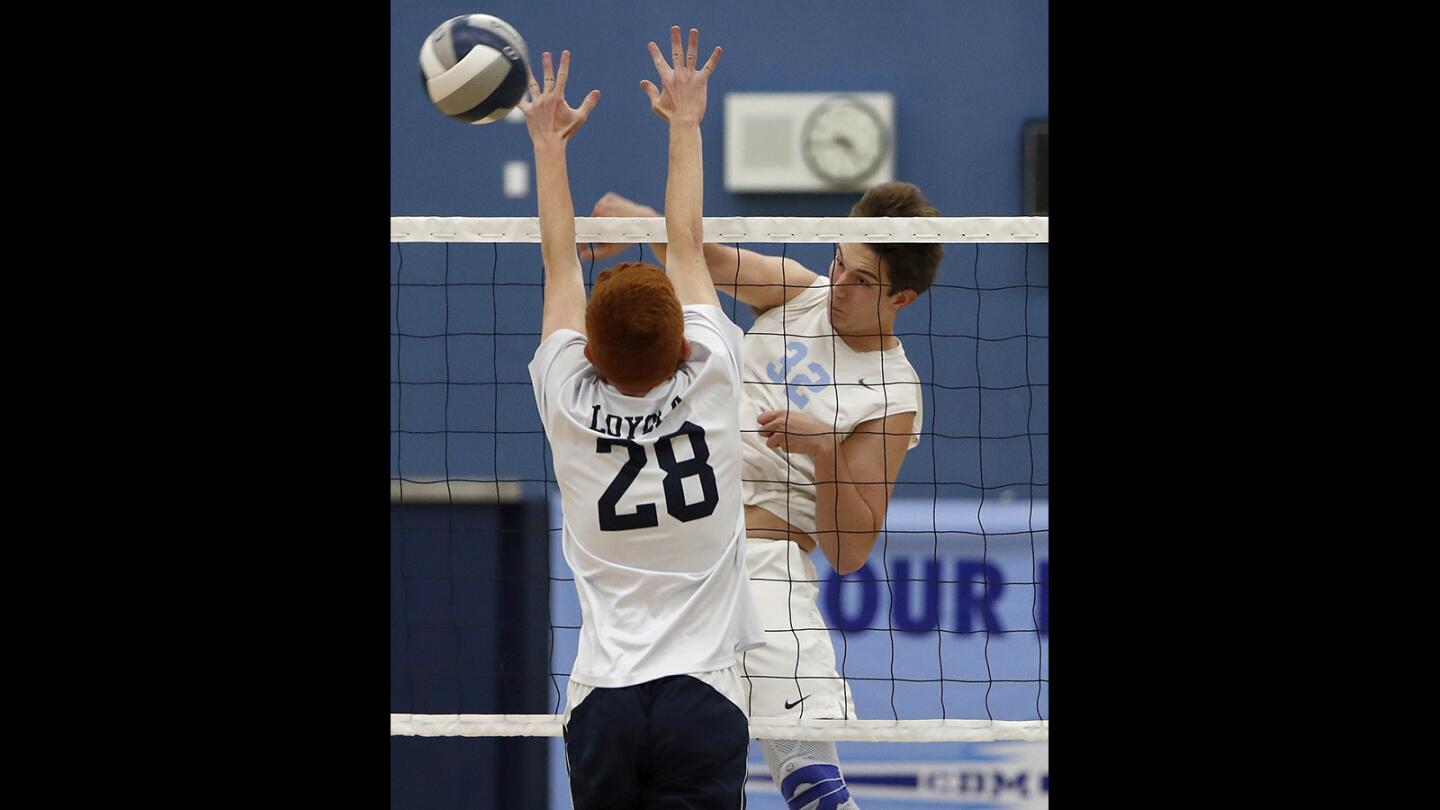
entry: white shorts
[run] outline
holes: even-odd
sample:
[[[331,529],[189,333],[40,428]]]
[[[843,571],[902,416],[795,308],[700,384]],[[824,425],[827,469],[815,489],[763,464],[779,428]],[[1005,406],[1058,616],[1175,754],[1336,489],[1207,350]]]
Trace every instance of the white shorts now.
[[[765,634],[765,646],[739,654],[740,672],[745,684],[747,713],[751,718],[825,719],[858,718],[851,693],[836,671],[834,647],[818,604],[819,591],[816,570],[808,556],[794,541],[748,538],[746,556],[752,591]]]

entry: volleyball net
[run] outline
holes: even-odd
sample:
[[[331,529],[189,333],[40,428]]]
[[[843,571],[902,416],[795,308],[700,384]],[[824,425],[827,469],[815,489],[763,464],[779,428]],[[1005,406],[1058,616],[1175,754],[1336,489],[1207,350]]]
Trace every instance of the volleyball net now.
[[[859,718],[787,722],[751,719],[751,737],[764,739],[933,742],[1049,739],[1048,583],[1048,219],[1044,217],[896,218],[706,217],[705,242],[791,259],[823,276],[837,244],[944,243],[946,253],[934,285],[897,317],[894,332],[920,379],[923,402],[919,444],[906,455],[882,531],[864,568],[841,577],[814,551],[821,604],[839,672],[853,694]],[[560,547],[559,492],[526,367],[539,342],[543,281],[538,218],[397,217],[391,219],[391,426],[392,560],[391,734],[420,736],[560,736],[567,678],[578,640],[580,610]],[[620,257],[582,263],[588,287],[600,269],[622,260],[653,259],[646,245],[666,242],[664,219],[576,217],[576,244],[631,243]],[[749,308],[722,294],[722,308],[743,329],[755,322]],[[798,377],[778,384],[833,385],[834,381]]]

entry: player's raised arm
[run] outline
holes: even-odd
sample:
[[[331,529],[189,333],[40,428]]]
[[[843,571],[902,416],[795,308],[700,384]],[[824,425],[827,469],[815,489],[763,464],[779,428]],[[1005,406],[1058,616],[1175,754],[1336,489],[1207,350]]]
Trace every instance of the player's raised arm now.
[[[725,244],[708,243],[703,246],[706,264],[716,291],[763,310],[778,306],[801,293],[815,282],[818,275],[793,259],[767,255]],[[656,210],[609,191],[596,202],[589,216],[641,218],[662,216]],[[604,243],[581,247],[581,259],[605,259],[633,246],[620,243]],[[665,243],[652,243],[651,247],[660,262],[666,265],[668,252]]]
[[[716,46],[706,62],[697,68],[699,31],[693,28],[689,32],[688,48],[682,48],[680,27],[672,26],[670,42],[671,61],[667,63],[656,44],[648,42],[648,48],[661,82],[660,89],[646,79],[640,85],[650,99],[652,110],[670,124],[669,157],[665,212],[668,245],[666,268],[681,304],[720,304],[706,265],[703,249],[703,166],[700,124],[706,111],[709,79],[719,62],[723,50]]]
[[[569,107],[564,97],[570,64],[570,51],[562,51],[558,72],[554,71],[550,51],[542,54],[544,88],[537,83],[533,74],[529,76],[529,100],[519,102],[533,144],[537,179],[536,183],[545,278],[541,341],[561,327],[585,333],[585,292],[581,267],[576,254],[574,209],[568,179],[566,144],[585,122],[599,100],[600,92],[592,89],[578,109]]]

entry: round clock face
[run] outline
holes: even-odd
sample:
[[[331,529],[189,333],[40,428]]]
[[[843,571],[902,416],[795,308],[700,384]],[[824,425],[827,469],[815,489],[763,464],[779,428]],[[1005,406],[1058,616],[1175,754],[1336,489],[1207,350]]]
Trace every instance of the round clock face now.
[[[889,131],[877,112],[869,105],[854,97],[837,97],[821,104],[808,117],[802,129],[801,150],[810,169],[818,176],[835,185],[852,185],[871,175],[883,162],[889,148]]]

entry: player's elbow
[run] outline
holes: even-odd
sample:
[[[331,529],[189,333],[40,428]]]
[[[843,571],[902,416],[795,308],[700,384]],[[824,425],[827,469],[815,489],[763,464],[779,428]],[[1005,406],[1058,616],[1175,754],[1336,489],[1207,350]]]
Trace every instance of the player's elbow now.
[[[839,574],[846,575],[859,571],[865,564],[869,553],[872,548],[877,535],[871,534],[867,536],[852,536],[849,541],[854,545],[850,548],[846,548],[846,544],[843,540],[834,561],[834,567]]]

